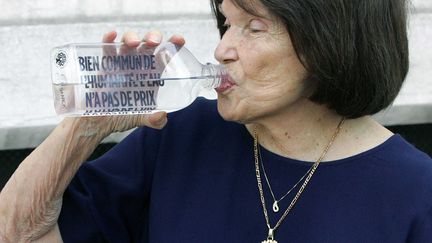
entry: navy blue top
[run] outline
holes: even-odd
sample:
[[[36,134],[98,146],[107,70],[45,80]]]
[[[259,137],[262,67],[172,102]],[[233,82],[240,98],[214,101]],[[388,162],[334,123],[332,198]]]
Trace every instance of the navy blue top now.
[[[99,159],[83,165],[65,193],[59,224],[64,242],[106,242],[125,243],[129,242],[164,243],[259,243],[267,238],[267,231],[256,182],[253,151],[253,139],[243,125],[224,121],[217,112],[215,101],[199,99],[186,109],[169,114],[169,123],[162,131],[146,128],[139,128]],[[280,243],[366,243],[397,242],[432,243],[432,159],[427,155],[417,150],[398,135],[394,135],[384,143],[368,151],[348,158],[321,164],[295,206],[275,234],[275,239]],[[278,198],[291,187],[310,168],[311,163],[282,157],[261,148],[263,160],[275,194]],[[283,199],[279,214],[271,210],[272,201],[267,185],[263,184],[272,227],[282,214],[292,197]]]

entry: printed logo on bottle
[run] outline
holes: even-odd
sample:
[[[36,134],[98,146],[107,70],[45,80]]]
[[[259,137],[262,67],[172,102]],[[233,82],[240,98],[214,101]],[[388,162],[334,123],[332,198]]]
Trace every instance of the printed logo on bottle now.
[[[55,61],[57,65],[59,68],[63,68],[66,65],[67,61],[67,55],[65,51],[61,50],[59,51],[58,51],[55,57]]]

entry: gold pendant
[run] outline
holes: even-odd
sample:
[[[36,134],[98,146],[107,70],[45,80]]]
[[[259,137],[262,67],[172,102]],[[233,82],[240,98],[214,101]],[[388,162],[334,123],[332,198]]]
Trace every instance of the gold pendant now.
[[[279,243],[275,240],[274,239],[274,229],[273,229],[269,227],[269,230],[267,240],[262,241],[261,243]]]
[[[279,210],[278,202],[276,200],[273,205],[273,210],[276,214]]]
[[[266,240],[264,241],[260,242],[262,243],[279,243],[277,241],[273,240]]]

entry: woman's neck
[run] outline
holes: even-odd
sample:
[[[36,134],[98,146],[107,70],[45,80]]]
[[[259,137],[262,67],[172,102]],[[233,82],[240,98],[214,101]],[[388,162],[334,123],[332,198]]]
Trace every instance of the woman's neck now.
[[[246,125],[247,128],[252,135],[255,128],[257,131],[259,142],[263,147],[272,152],[282,156],[305,161],[315,162],[320,156],[334,134],[342,117],[325,106],[316,104],[309,101],[304,101],[304,103],[297,107],[274,116],[271,116],[260,119],[253,123]],[[376,146],[384,141],[393,134],[368,117],[364,117],[356,119],[347,120],[341,129],[333,144],[322,161],[327,161],[345,158],[364,151]]]

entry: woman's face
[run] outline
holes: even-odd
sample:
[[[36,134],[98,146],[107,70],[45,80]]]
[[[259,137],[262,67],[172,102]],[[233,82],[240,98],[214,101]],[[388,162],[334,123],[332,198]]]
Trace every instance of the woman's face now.
[[[224,35],[215,51],[215,57],[221,63],[225,64],[232,80],[223,82],[222,87],[218,89],[218,110],[222,117],[227,120],[248,123],[277,116],[292,109],[307,96],[305,82],[306,72],[295,52],[288,33],[283,24],[271,16],[261,3],[256,1],[255,7],[264,17],[254,16],[233,4],[232,0],[224,0],[219,8],[225,16],[228,29]]]

